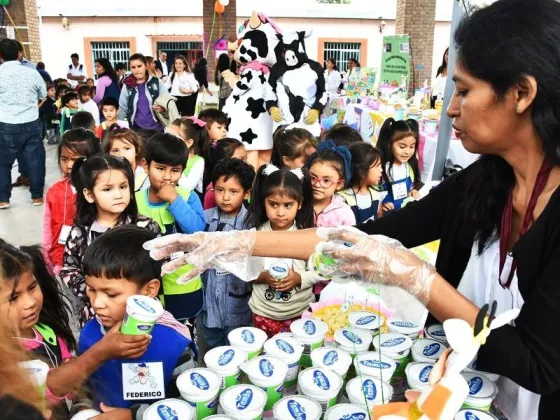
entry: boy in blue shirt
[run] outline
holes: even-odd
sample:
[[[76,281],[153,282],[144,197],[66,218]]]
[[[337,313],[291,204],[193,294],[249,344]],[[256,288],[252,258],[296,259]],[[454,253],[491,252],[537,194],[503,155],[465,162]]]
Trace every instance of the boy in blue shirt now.
[[[143,243],[156,237],[145,229],[132,225],[126,225],[112,229],[97,239],[88,247],[83,260],[83,267],[86,278],[87,294],[97,317],[87,322],[81,332],[78,347],[79,354],[83,354],[106,335],[113,334],[120,334],[119,330],[126,311],[126,299],[133,295],[142,295],[155,298],[160,287],[159,277],[162,264],[150,258],[149,252],[143,249]],[[106,362],[89,378],[88,383],[96,404],[105,412],[111,412],[111,418],[123,418],[142,419],[143,413],[148,406],[158,400],[178,395],[174,379],[183,371],[195,366],[196,349],[190,338],[188,328],[173,318],[168,312],[164,313],[152,330],[150,343],[142,356],[129,359],[113,359]]]
[[[153,136],[148,140],[146,147],[144,167],[150,182],[150,188],[138,191],[135,196],[138,208],[138,213],[150,218],[158,223],[164,235],[179,233],[190,234],[204,230],[205,222],[204,213],[200,200],[195,192],[183,187],[177,186],[188,160],[188,148],[184,142],[174,135],[161,133]],[[198,277],[185,284],[177,284],[177,279],[190,270],[192,266],[187,265],[169,274],[164,275],[162,279],[163,283],[161,299],[166,309],[173,314],[175,318],[182,321],[187,320],[192,325],[203,304],[202,280]]]

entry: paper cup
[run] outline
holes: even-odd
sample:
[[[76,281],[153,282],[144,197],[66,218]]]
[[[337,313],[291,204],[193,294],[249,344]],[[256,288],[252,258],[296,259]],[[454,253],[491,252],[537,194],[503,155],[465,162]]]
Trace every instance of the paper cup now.
[[[259,355],[262,351],[263,346],[268,337],[265,332],[257,328],[251,327],[242,327],[232,330],[228,335],[228,339],[232,347],[242,350],[248,354],[248,360],[249,360]]]
[[[349,353],[339,348],[328,347],[324,347],[312,351],[311,358],[313,367],[321,368],[333,371],[340,375],[344,379],[345,379],[349,368],[352,363],[352,358]]]
[[[367,352],[357,356],[354,360],[354,365],[358,376],[365,376],[374,377],[389,383],[396,369],[396,362],[392,359],[378,352]]]
[[[339,404],[335,406],[330,408],[326,412],[324,416],[324,420],[369,420],[369,411],[360,406],[353,404]]]
[[[346,386],[346,392],[351,403],[363,408],[370,412],[375,405],[388,403],[391,399],[393,393],[391,385],[377,378],[364,376],[351,379]]]
[[[277,335],[276,335],[264,343],[264,350],[265,354],[275,357],[283,361],[287,364],[288,370],[284,384],[284,388],[290,388],[296,385],[299,372],[299,364],[304,348],[295,338]]]
[[[262,418],[264,408],[267,401],[267,396],[265,391],[258,387],[250,385],[237,385],[225,390],[220,397],[220,405],[227,416],[239,420],[258,420]]]
[[[126,302],[126,313],[120,331],[122,334],[129,335],[137,335],[150,334],[157,320],[163,313],[163,307],[159,301],[149,297],[141,295],[133,295],[128,298]]]
[[[89,420],[101,414],[101,413],[96,410],[91,409],[87,409],[79,412],[74,415],[71,419],[72,420]]]
[[[151,405],[143,414],[143,420],[160,420],[164,419],[183,420],[193,420],[195,415],[194,410],[187,402],[176,399],[165,399]]]
[[[454,420],[499,420],[495,416],[487,412],[475,409],[463,409],[458,412],[454,418]]]
[[[211,349],[204,355],[204,361],[207,367],[216,373],[221,379],[220,392],[227,388],[239,384],[241,380],[241,374],[240,365],[247,360],[247,353],[241,350],[228,346],[222,346]]]
[[[322,410],[322,414],[329,408],[336,404],[337,398],[343,384],[342,378],[335,372],[326,369],[316,368],[310,368],[300,372],[298,379],[298,393],[306,396],[318,402],[321,406]]]
[[[322,413],[321,405],[312,399],[304,396],[295,395],[291,396],[285,397],[276,403],[273,408],[273,417],[277,420],[320,420]]]
[[[423,392],[425,390],[429,387],[429,376],[431,372],[434,365],[430,363],[418,363],[414,362],[407,365],[405,372],[406,372],[406,376],[408,385],[411,389]]]
[[[254,358],[249,361],[242,364],[241,368],[247,375],[248,379],[251,384],[259,387],[265,391],[267,395],[267,400],[264,409],[265,412],[272,410],[275,403],[283,397],[284,383],[288,370],[287,364],[283,361],[277,358],[266,355]]]
[[[441,342],[447,346],[448,346],[448,343],[446,337],[445,331],[442,324],[434,324],[427,327],[425,329],[425,338]]]
[[[203,368],[195,368],[183,372],[177,379],[177,386],[182,398],[194,408],[196,413],[196,419],[200,420],[212,415],[216,414],[217,406],[217,399],[220,388],[222,382],[220,377],[216,373],[209,369]]]
[[[18,364],[29,376],[35,385],[37,389],[39,394],[43,401],[43,406],[45,403],[46,389],[46,385],[48,373],[50,369],[48,365],[42,361],[38,360],[33,360],[31,361],[25,361]]]
[[[415,323],[398,318],[388,318],[387,325],[390,333],[395,333],[402,334],[407,336],[413,340],[416,340],[418,337],[421,329],[419,325]]]
[[[337,346],[343,350],[348,352],[353,358],[357,355],[368,351],[372,340],[370,333],[362,330],[352,330],[349,328],[343,328],[335,331],[334,338]]]
[[[463,372],[462,375],[468,383],[469,389],[469,394],[464,403],[463,408],[470,408],[485,411],[489,411],[493,401],[496,396],[498,391],[496,385],[489,379],[483,375],[476,372]]]
[[[300,365],[303,369],[312,366],[310,355],[311,351],[321,347],[324,343],[325,335],[328,330],[327,324],[322,321],[313,319],[300,319],[295,321],[290,325],[290,329],[297,341],[304,346],[304,349],[300,361]]]
[[[434,340],[428,339],[420,339],[415,342],[412,348],[412,357],[415,362],[420,362],[435,363],[443,353],[447,350],[447,346],[440,342]]]

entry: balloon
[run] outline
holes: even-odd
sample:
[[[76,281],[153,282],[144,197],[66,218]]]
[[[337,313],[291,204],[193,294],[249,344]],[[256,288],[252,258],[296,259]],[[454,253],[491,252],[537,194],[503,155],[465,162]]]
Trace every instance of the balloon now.
[[[229,5],[229,0],[218,0],[221,5],[225,7]]]
[[[225,7],[221,4],[219,0],[216,0],[215,5],[215,12],[219,14],[221,14],[225,11]]]

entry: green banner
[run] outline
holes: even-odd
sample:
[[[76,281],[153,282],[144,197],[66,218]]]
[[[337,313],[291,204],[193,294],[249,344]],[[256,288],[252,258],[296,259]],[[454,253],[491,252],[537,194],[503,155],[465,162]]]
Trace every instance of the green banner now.
[[[404,90],[408,90],[408,86],[410,81],[410,37],[407,35],[397,35],[395,36],[385,36],[383,39],[383,48],[381,70],[380,85],[391,85],[395,87],[403,87],[403,83],[407,84]]]

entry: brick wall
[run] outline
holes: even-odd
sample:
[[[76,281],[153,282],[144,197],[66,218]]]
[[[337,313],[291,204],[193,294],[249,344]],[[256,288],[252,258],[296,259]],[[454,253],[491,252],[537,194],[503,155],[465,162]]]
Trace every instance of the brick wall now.
[[[433,45],[435,22],[436,0],[397,0],[397,9],[396,34],[408,34],[411,38],[411,70],[410,91],[412,94],[415,87],[421,87],[425,79],[431,80],[433,53]]]
[[[208,62],[208,68],[209,80],[213,80],[216,61],[216,55],[214,47],[215,42],[224,34],[219,31],[225,32],[225,38],[236,36],[237,29],[236,16],[236,0],[230,0],[229,5],[225,7],[225,12],[220,15],[216,14],[215,21],[214,16],[215,0],[203,0],[203,37],[205,41],[204,48],[205,55],[208,41],[210,45],[207,58]],[[214,21],[214,29],[212,32],[212,23]],[[212,35],[210,40],[211,33]]]
[[[15,33],[15,38],[23,43],[26,58],[34,62],[41,61],[41,51],[39,29],[39,21],[37,13],[36,0],[14,0],[6,7],[9,13],[18,29]],[[0,32],[0,38],[5,38],[8,33],[4,27]],[[4,22],[4,26],[13,26],[6,15]]]

